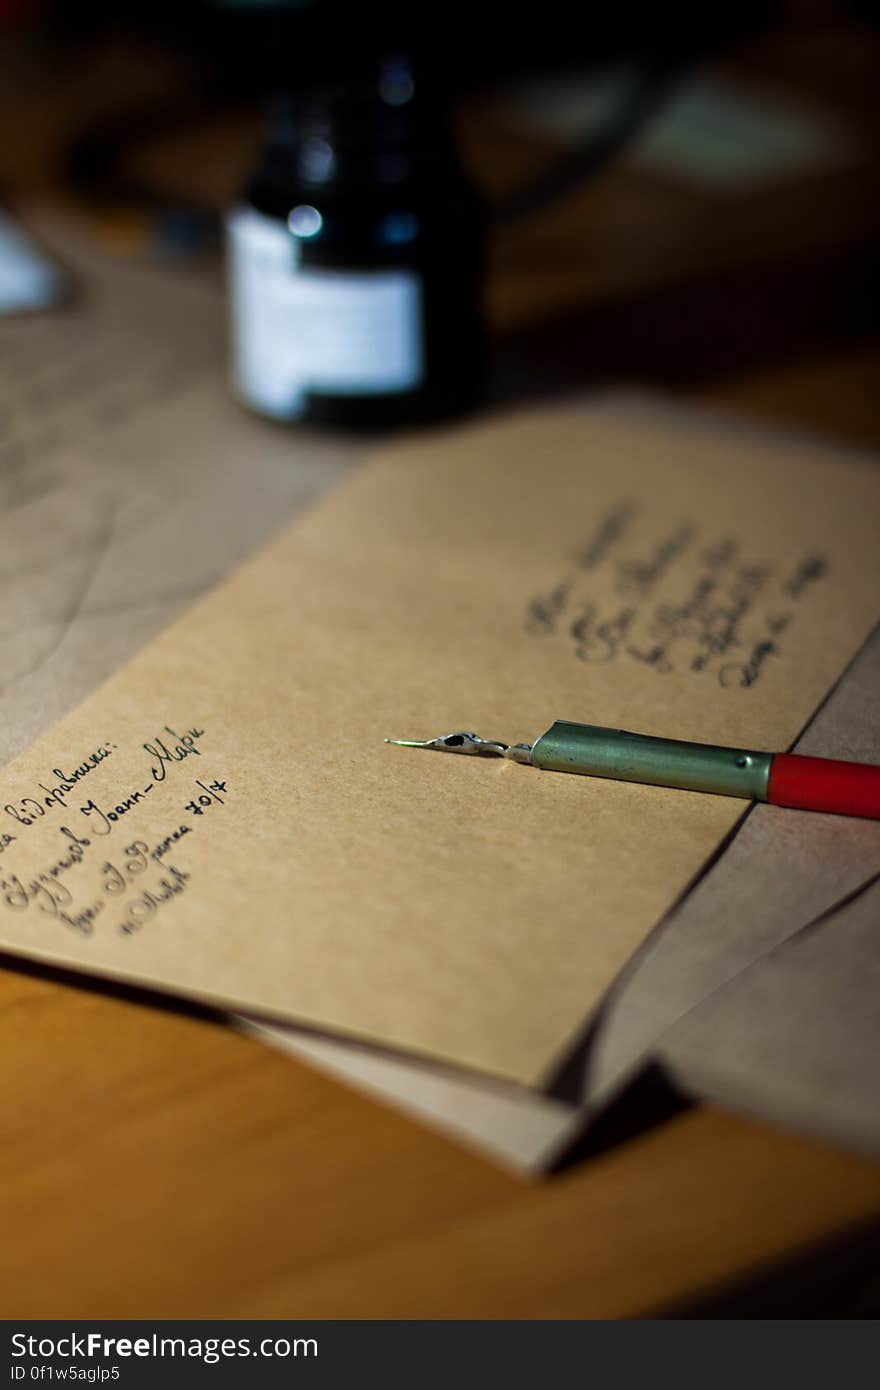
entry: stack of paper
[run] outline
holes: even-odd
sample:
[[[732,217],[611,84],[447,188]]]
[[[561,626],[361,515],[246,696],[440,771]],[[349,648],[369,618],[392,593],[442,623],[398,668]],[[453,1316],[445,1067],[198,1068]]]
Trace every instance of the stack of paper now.
[[[0,945],[10,952],[223,1005],[283,1045],[433,1117],[522,1166],[544,1166],[645,1057],[659,1054],[685,1083],[799,1124],[870,1144],[851,1036],[840,1017],[858,1013],[858,1051],[877,1025],[857,1004],[871,933],[865,892],[842,911],[836,990],[812,999],[828,965],[829,917],[811,933],[800,929],[862,887],[876,864],[877,826],[760,807],[748,815],[737,800],[546,773],[511,763],[449,757],[385,746],[384,736],[420,737],[467,727],[507,741],[532,741],[557,717],[682,738],[779,750],[791,746],[862,646],[880,615],[880,473],[808,448],[598,406],[517,415],[386,449],[143,649],[1,774]],[[43,619],[61,630],[35,658],[26,652],[3,694],[15,748],[15,702],[25,691],[32,726],[47,725],[267,532],[281,510],[299,507],[352,458],[239,418],[209,374],[161,411],[99,436],[54,467],[61,488],[76,491],[76,509],[30,498],[8,536],[43,535],[49,507],[62,543],[40,560],[38,584],[14,588],[13,641],[25,644]],[[814,750],[840,755],[865,726],[865,690],[876,690],[876,654],[852,671],[840,726],[817,723]],[[776,1065],[788,992],[798,1010],[817,1005],[810,1074]],[[604,999],[607,1007],[575,1093],[550,1094]],[[81,560],[76,604],[58,614],[72,557]]]

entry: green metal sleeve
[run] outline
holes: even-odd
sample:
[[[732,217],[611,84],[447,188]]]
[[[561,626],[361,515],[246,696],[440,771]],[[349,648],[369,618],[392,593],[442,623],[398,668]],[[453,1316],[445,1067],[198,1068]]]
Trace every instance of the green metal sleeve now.
[[[621,730],[557,720],[536,742],[531,751],[531,763],[539,768],[766,801],[772,754],[640,735]]]

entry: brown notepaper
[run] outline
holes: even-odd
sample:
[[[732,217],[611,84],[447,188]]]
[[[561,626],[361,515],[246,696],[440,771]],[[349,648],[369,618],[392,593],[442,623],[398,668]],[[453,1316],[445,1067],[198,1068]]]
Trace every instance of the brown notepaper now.
[[[533,741],[557,716],[683,738],[777,749],[789,745],[880,613],[880,476],[868,467],[827,463],[773,446],[705,438],[653,423],[629,424],[575,410],[527,415],[401,447],[361,473],[201,603],[4,772],[0,794],[0,944],[15,952],[248,1010],[414,1049],[531,1083],[542,1079],[633,949],[691,879],[744,809],[734,800],[548,773],[508,763],[387,747],[382,736],[420,737],[471,727],[492,738]]]

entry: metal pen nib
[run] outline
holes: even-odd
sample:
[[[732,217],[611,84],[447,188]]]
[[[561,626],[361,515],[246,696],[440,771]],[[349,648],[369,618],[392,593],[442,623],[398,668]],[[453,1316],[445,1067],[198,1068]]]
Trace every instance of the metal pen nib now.
[[[385,740],[402,746],[471,754],[486,754],[506,758],[544,770],[573,773],[762,800],[766,800],[772,754],[634,734],[624,730],[558,720],[532,744],[513,744],[484,739],[472,732],[459,732],[426,740]]]
[[[522,763],[529,763],[531,759],[531,745],[522,743],[511,745],[500,741],[486,740],[472,732],[458,732],[425,740],[411,740],[387,738],[383,741],[398,746],[431,749],[456,753],[497,756],[507,758]]]
[[[426,740],[385,739],[386,743],[408,747],[503,757],[541,769],[761,801],[780,806],[880,819],[880,766],[696,743],[557,719],[533,744],[510,744],[484,739],[472,732],[459,732]]]

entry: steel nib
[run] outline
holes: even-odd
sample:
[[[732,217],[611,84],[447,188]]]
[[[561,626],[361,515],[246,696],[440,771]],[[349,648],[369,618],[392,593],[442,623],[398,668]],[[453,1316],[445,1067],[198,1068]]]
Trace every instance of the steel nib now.
[[[458,732],[425,740],[412,740],[385,738],[384,742],[399,746],[430,749],[455,753],[497,756],[525,763],[530,763],[531,745],[521,744],[510,745],[500,741],[486,740],[472,732]]]

